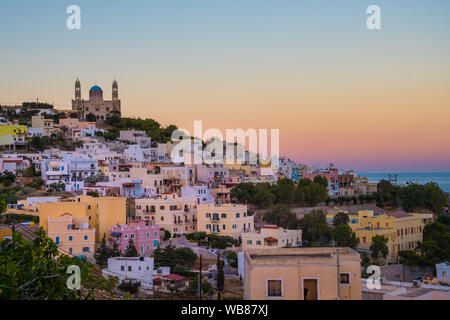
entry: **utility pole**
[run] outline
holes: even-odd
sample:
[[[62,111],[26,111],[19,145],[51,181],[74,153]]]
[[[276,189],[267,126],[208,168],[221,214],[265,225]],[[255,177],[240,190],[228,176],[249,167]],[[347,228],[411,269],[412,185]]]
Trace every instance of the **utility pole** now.
[[[201,287],[202,271],[202,255],[200,255],[200,266],[199,270],[198,285],[198,295],[200,301],[201,299]]]
[[[218,296],[218,300],[221,300],[221,292],[220,275],[220,271],[221,267],[220,260],[220,249],[218,249],[217,254],[217,280]]]
[[[340,248],[336,248],[337,252],[337,281],[338,295],[337,299],[340,300],[340,295],[341,291],[340,284]]]
[[[15,245],[15,235],[14,237],[15,233],[15,219],[13,219],[12,222],[12,232],[13,248],[17,247]]]

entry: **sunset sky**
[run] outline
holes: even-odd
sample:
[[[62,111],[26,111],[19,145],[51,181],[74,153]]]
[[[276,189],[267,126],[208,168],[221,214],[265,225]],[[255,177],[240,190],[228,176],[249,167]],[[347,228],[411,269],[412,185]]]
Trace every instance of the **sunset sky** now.
[[[173,124],[192,131],[194,120],[203,120],[203,128],[253,128],[280,129],[280,152],[295,161],[312,165],[325,165],[331,162],[341,168],[367,171],[450,171],[450,0],[398,0],[394,1],[336,0],[227,0],[135,0],[129,1],[77,0],[15,1],[0,1],[0,104],[19,104],[25,101],[43,101],[54,103],[57,109],[70,109],[74,91],[74,82],[77,77],[81,80],[83,98],[88,99],[89,88],[95,84],[103,88],[105,99],[111,99],[111,85],[114,78],[118,81],[123,115],[154,119],[164,125]],[[381,7],[382,31],[369,31],[366,26],[366,8],[373,3]],[[81,30],[67,30],[66,25],[66,8],[72,4],[81,6]]]

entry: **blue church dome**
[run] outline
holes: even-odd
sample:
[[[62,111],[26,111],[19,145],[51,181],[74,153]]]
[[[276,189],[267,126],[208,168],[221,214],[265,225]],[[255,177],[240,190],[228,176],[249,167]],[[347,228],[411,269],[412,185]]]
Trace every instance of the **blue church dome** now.
[[[91,93],[93,91],[102,92],[102,89],[98,86],[93,86],[90,90]]]

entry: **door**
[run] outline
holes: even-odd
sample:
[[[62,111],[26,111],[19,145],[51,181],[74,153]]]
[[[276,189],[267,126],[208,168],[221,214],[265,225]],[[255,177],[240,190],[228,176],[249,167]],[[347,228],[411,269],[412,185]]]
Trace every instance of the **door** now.
[[[60,238],[58,235],[55,240],[57,241],[55,241],[57,245],[58,244],[60,243]]]
[[[304,300],[318,300],[318,292],[319,288],[318,287],[318,280],[316,279],[303,279],[303,291],[304,289],[303,296]]]

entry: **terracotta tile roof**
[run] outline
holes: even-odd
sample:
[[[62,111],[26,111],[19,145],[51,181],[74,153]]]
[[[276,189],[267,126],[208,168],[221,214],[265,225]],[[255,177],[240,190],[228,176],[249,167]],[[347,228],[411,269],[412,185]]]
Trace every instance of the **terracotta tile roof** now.
[[[259,228],[263,229],[261,228],[270,229],[280,229],[280,227],[273,225],[264,225]]]
[[[173,280],[177,281],[185,279],[185,277],[177,274],[168,274],[163,276],[164,279]]]
[[[264,240],[271,242],[279,241],[278,240],[278,239],[271,237],[266,237]]]

